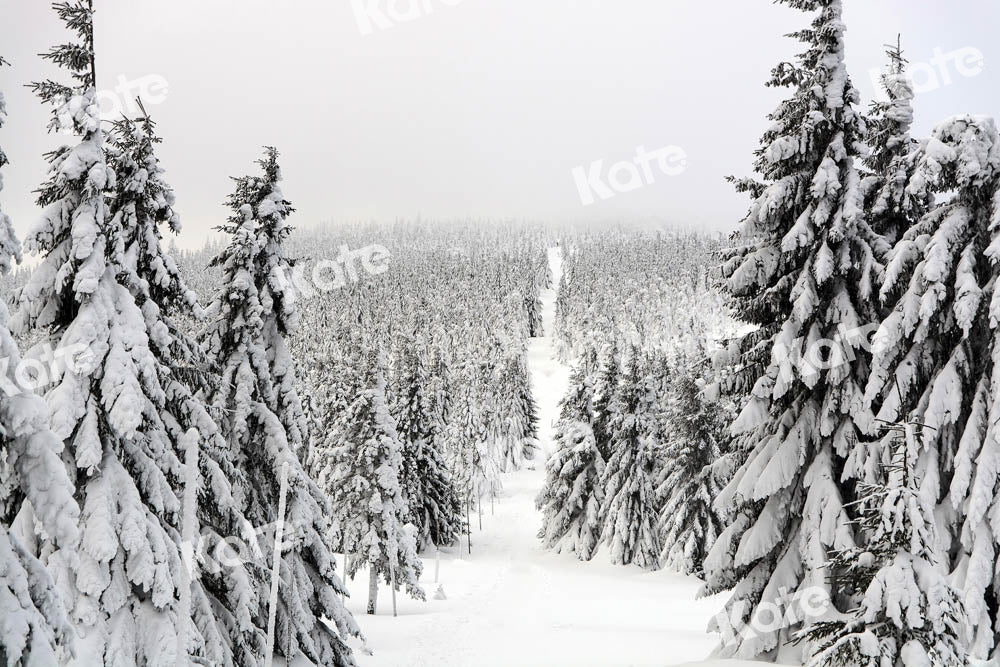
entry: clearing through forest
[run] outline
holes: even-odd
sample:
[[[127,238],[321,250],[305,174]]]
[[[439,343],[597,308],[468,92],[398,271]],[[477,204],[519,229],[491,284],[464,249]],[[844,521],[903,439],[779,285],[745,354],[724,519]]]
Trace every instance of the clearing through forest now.
[[[710,616],[718,611],[721,600],[694,600],[700,583],[697,579],[664,571],[649,573],[635,567],[611,566],[603,550],[589,563],[543,550],[536,536],[541,520],[533,501],[544,480],[544,461],[552,446],[552,433],[559,402],[567,387],[569,369],[555,359],[552,338],[556,294],[553,288],[542,292],[545,337],[531,339],[528,357],[534,394],[539,410],[542,453],[532,465],[536,469],[503,475],[503,490],[492,508],[484,498],[481,530],[475,510],[472,517],[472,554],[467,553],[466,543],[442,550],[439,579],[448,599],[434,600],[435,558],[425,553],[422,583],[429,601],[419,602],[397,593],[399,616],[393,619],[390,590],[382,585],[377,616],[365,615],[368,575],[364,571],[347,583],[352,595],[347,604],[358,620],[373,655],[365,655],[357,641],[352,641],[360,667],[480,667],[504,665],[598,667],[665,666],[703,659],[713,647],[714,637],[705,631]],[[548,252],[556,287],[561,271],[561,251],[555,247]]]

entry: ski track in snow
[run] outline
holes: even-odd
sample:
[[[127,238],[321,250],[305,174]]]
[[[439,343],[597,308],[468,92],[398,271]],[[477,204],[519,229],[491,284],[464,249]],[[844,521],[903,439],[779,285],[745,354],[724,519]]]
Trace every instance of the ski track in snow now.
[[[700,581],[670,572],[648,573],[634,567],[611,566],[603,549],[590,563],[579,562],[573,555],[545,552],[536,536],[541,518],[533,502],[544,481],[544,461],[552,446],[552,434],[560,400],[568,384],[569,369],[555,359],[551,334],[555,312],[555,290],[542,293],[545,337],[532,339],[528,353],[534,395],[538,406],[542,451],[533,465],[536,469],[503,475],[503,489],[492,512],[487,498],[483,501],[482,531],[475,510],[472,516],[472,554],[467,554],[466,543],[441,550],[440,580],[448,599],[435,601],[435,554],[424,554],[422,585],[429,599],[422,603],[397,594],[399,616],[393,619],[390,589],[380,587],[377,616],[365,615],[368,575],[363,571],[346,584],[353,595],[346,603],[359,623],[373,656],[363,652],[359,641],[351,639],[359,667],[489,667],[507,665],[530,667],[591,667],[664,666],[704,659],[716,641],[705,630],[709,619],[722,605],[721,599],[695,600]],[[555,248],[548,251],[556,287],[561,271],[561,253]]]

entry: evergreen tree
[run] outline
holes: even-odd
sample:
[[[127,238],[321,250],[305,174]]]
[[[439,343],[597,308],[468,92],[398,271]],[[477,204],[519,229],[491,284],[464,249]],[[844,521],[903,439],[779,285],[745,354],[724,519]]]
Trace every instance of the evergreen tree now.
[[[285,520],[284,538],[288,545],[281,559],[276,648],[290,661],[301,655],[319,665],[353,665],[353,656],[343,637],[360,634],[355,621],[342,604],[343,586],[335,573],[335,561],[329,541],[330,511],[328,499],[304,471],[296,455],[307,429],[295,389],[294,370],[284,337],[294,332],[298,320],[292,291],[282,276],[289,275],[291,265],[282,246],[291,230],[285,219],[292,209],[281,193],[277,151],[269,147],[259,163],[264,174],[235,179],[236,187],[227,204],[233,212],[221,230],[231,235],[230,243],[212,263],[223,268],[223,286],[208,311],[210,322],[202,341],[219,375],[211,399],[227,442],[227,450],[241,476],[240,495],[247,518],[257,528]],[[265,647],[269,599],[255,595],[244,610],[257,630],[255,641],[260,652]],[[287,516],[277,517],[280,469],[288,464]],[[267,568],[259,568],[253,572],[256,591],[266,590]],[[260,548],[268,555],[273,552],[273,535],[265,535]],[[331,629],[327,622],[332,622],[339,634]]]
[[[58,551],[48,554],[47,564],[74,605],[71,620],[88,635],[87,650],[77,654],[80,664],[175,664],[177,645],[176,595],[183,576],[177,529],[179,502],[172,490],[181,467],[174,452],[154,434],[147,435],[144,427],[161,403],[162,393],[144,313],[118,275],[127,262],[120,222],[110,216],[106,200],[115,186],[115,174],[107,163],[105,138],[95,104],[92,8],[88,2],[67,2],[53,6],[80,42],[57,46],[44,57],[69,70],[77,83],[72,87],[48,81],[32,84],[39,97],[55,106],[52,127],[70,128],[81,139],[75,147],[63,147],[49,155],[50,175],[39,191],[39,204],[46,208],[42,219],[27,237],[26,249],[43,257],[21,293],[17,327],[24,334],[33,329],[41,334],[40,345],[63,351],[86,349],[91,363],[67,364],[46,394],[53,432],[66,443],[66,460],[81,506],[79,563],[74,555]]]
[[[210,551],[231,536],[241,535],[247,520],[234,493],[241,495],[236,487],[245,483],[227,453],[226,440],[201,399],[215,380],[206,370],[210,363],[181,323],[196,321],[204,314],[193,291],[188,288],[171,254],[163,246],[162,229],[180,233],[180,219],[173,207],[174,192],[164,179],[164,170],[154,152],[160,141],[153,122],[144,112],[139,119],[123,119],[114,123],[112,162],[118,179],[109,205],[112,228],[119,234],[122,250],[117,268],[119,282],[127,288],[143,318],[148,348],[155,363],[150,367],[155,379],[140,431],[159,450],[172,452],[175,457],[184,451],[183,438],[190,429],[196,429],[201,439],[199,462],[201,476],[207,481],[198,497],[197,512],[203,549]],[[245,611],[256,597],[245,567],[235,563],[226,569],[208,567],[191,585],[198,636],[186,639],[190,655],[200,655],[215,664],[245,663],[253,661],[255,629]],[[177,513],[177,499],[168,495],[167,506]]]
[[[611,435],[609,422],[611,415],[611,406],[619,380],[620,371],[618,363],[618,352],[615,343],[610,343],[602,346],[598,356],[593,378],[589,383],[592,389],[590,404],[591,408],[591,423],[598,449],[604,459],[608,460],[611,455]]]
[[[645,373],[638,350],[633,347],[620,377],[619,384],[609,408],[608,428],[612,438],[610,448],[611,454],[600,481],[605,495],[601,509],[602,541],[609,545],[612,562],[616,564],[634,564],[647,569],[659,568],[660,541],[656,528],[656,502],[653,481],[653,445],[650,435],[652,427],[651,405],[653,400],[649,379]]]
[[[826,568],[829,550],[843,550],[854,545],[840,474],[841,463],[872,418],[862,406],[862,387],[868,372],[863,340],[846,340],[843,360],[831,358],[822,341],[837,340],[841,330],[852,331],[877,320],[874,297],[881,268],[877,261],[882,241],[865,223],[856,159],[862,155],[865,126],[855,107],[860,99],[845,70],[842,0],[780,0],[793,8],[817,13],[811,27],[793,35],[807,46],[797,62],[775,66],[768,86],[792,88],[792,95],[778,106],[756,154],[755,169],[764,182],[741,181],[737,187],[756,196],[736,235],[742,245],[722,268],[739,319],[757,328],[743,348],[742,367],[755,384],[732,430],[751,450],[733,456],[747,458],[715,503],[730,514],[727,527],[705,559],[706,594],[733,588],[726,612],[741,610],[744,622],[782,595],[813,586],[828,588]],[[751,658],[785,645],[794,629],[782,627],[745,637],[723,648],[723,655]]]
[[[558,424],[555,441],[556,449],[546,464],[546,481],[536,500],[536,505],[543,515],[542,526],[538,534],[545,547],[560,553],[565,550],[573,553],[581,560],[591,560],[598,549],[602,534],[601,507],[604,495],[601,484],[605,466],[589,423],[563,420]]]
[[[461,501],[439,447],[440,442],[436,435],[443,425],[435,418],[432,398],[426,394],[430,376],[412,339],[407,339],[408,344],[400,351],[401,360],[392,410],[402,444],[402,464],[400,480],[408,506],[407,521],[416,527],[420,548],[431,542],[438,546],[455,543],[461,533],[463,520]]]
[[[538,449],[538,424],[537,409],[531,390],[530,377],[523,353],[515,355],[507,355],[502,363],[498,380],[498,388],[501,400],[498,411],[500,432],[497,436],[497,440],[502,443],[502,462],[504,471],[515,471],[521,469],[527,461],[533,460]]]
[[[316,372],[316,386],[314,399],[319,406],[313,431],[316,437],[309,450],[306,466],[310,476],[322,488],[321,477],[329,464],[330,452],[342,443],[350,429],[349,408],[357,396],[364,391],[364,367],[365,351],[359,346],[347,351],[333,340],[318,361]],[[331,504],[332,514],[330,527],[328,531],[329,545],[332,550],[343,553],[342,533],[338,509]]]
[[[369,357],[368,388],[362,391],[349,407],[345,419],[348,426],[341,443],[328,451],[325,467],[320,474],[320,484],[330,493],[341,527],[344,553],[348,559],[347,574],[352,577],[365,566],[369,571],[368,614],[376,614],[378,583],[380,578],[398,589],[402,584],[413,598],[424,600],[425,596],[418,583],[423,564],[417,556],[414,536],[405,525],[408,509],[401,488],[402,448],[394,421],[388,408],[380,363]]]
[[[571,371],[568,384],[567,393],[560,401],[559,419],[567,421],[582,421],[590,423],[594,416],[593,412],[594,390],[593,382],[598,365],[596,352],[593,347],[588,347]]]
[[[330,345],[316,362],[316,394],[314,399],[318,405],[314,432],[318,436],[309,453],[307,466],[312,478],[317,479],[321,470],[326,466],[325,451],[334,443],[338,443],[349,426],[346,420],[347,410],[353,400],[364,389],[362,372],[363,367],[364,351],[360,346],[348,350],[336,343]]]
[[[43,400],[20,386],[16,372],[22,359],[8,328],[9,313],[4,298],[0,298],[0,359],[3,363],[0,391],[0,470],[4,473],[0,487],[0,648],[0,663],[7,665],[33,665],[56,664],[65,659],[65,650],[72,645],[73,633],[66,614],[65,603],[49,573],[31,551],[11,530],[16,517],[27,502],[34,519],[58,548],[72,554],[77,549],[79,541],[78,521],[80,511],[73,497],[74,488],[59,457],[64,444],[48,430],[48,410]],[[21,261],[20,248],[9,217],[0,208],[0,274],[8,274],[13,259]],[[0,91],[0,128],[4,125],[6,114],[4,97]],[[0,169],[9,163],[0,146]],[[8,64],[0,57],[0,68]],[[4,184],[0,175],[0,192]]]
[[[536,506],[542,513],[542,525],[538,534],[545,548],[554,549],[558,554],[564,550],[572,552],[581,560],[591,560],[599,547],[603,526],[601,519],[601,507],[604,497],[602,484],[605,462],[598,448],[591,425],[590,406],[591,397],[585,361],[580,362],[570,376],[569,390],[560,403],[560,418],[556,426],[555,444],[556,448],[546,464],[546,480],[536,499]]]
[[[886,447],[890,455],[890,463],[884,467],[883,478],[878,484],[863,482],[858,485],[858,525],[868,537],[867,545],[836,552],[829,567],[844,588],[855,591],[861,598],[858,606],[842,619],[819,622],[805,633],[817,646],[809,664],[818,666],[871,667],[926,665],[963,665],[968,663],[965,646],[966,619],[960,595],[950,584],[936,561],[935,550],[937,541],[933,508],[921,495],[916,465],[923,442],[923,426],[910,422],[890,426]]]
[[[902,235],[889,256],[881,298],[891,309],[874,335],[872,369],[864,397],[880,419],[893,424],[907,415],[928,426],[917,467],[922,471],[921,488],[928,502],[943,504],[938,508],[944,520],[941,552],[953,554],[953,576],[962,593],[974,632],[972,655],[985,659],[996,644],[998,584],[992,566],[1000,544],[1000,533],[990,525],[996,502],[998,448],[996,426],[1000,413],[995,395],[997,378],[997,297],[994,291],[1000,247],[996,239],[997,192],[1000,187],[1000,138],[992,118],[959,115],[939,125],[913,157],[916,167],[906,190],[915,196],[948,195]],[[871,471],[879,460],[878,448],[870,446],[851,460],[855,470]]]
[[[662,548],[661,562],[686,574],[700,574],[705,556],[723,528],[721,520],[711,505],[722,486],[713,465],[727,449],[727,435],[722,406],[709,400],[704,396],[702,384],[688,373],[674,380],[670,395],[674,402],[668,419],[669,435],[661,455],[662,462],[657,487],[657,494],[662,500],[659,518],[659,526]]]
[[[537,290],[524,299],[524,305],[528,323],[528,337],[532,338],[539,337],[544,335],[543,327],[542,306],[539,294]]]
[[[489,425],[482,406],[492,405],[483,382],[489,375],[489,367],[484,363],[469,360],[461,363],[449,386],[449,406],[447,423],[446,450],[456,487],[469,508],[472,499],[478,499],[494,490],[499,478],[499,462],[489,435]]]

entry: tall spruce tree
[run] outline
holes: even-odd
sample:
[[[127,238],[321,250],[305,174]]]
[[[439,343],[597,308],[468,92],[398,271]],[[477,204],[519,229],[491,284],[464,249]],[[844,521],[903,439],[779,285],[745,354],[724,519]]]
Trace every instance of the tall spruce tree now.
[[[880,419],[894,424],[908,415],[929,427],[920,453],[921,491],[929,503],[936,503],[944,524],[940,552],[953,555],[953,578],[961,590],[974,632],[972,655],[984,659],[996,648],[997,602],[1000,586],[992,564],[1000,550],[1000,534],[989,517],[997,513],[997,463],[1000,459],[1000,435],[996,431],[1000,410],[995,388],[998,380],[997,345],[998,298],[994,289],[1000,252],[996,225],[1000,180],[1000,136],[992,119],[979,116],[957,116],[935,127],[929,141],[914,154],[915,170],[905,189],[916,198],[940,193],[943,199],[903,234],[890,254],[880,297],[891,310],[874,336],[872,370],[864,397]],[[878,452],[873,450],[866,460],[878,460]]]
[[[446,451],[455,483],[468,508],[472,502],[493,491],[499,478],[499,464],[496,450],[492,445],[489,430],[488,417],[481,406],[492,404],[484,398],[489,395],[484,384],[489,376],[489,367],[484,363],[466,359],[453,369],[449,385]]]
[[[768,86],[792,88],[792,93],[770,116],[771,123],[756,154],[755,169],[763,182],[741,181],[737,187],[756,196],[738,231],[739,248],[722,267],[738,318],[757,328],[744,347],[743,368],[753,383],[748,400],[732,428],[734,435],[744,434],[749,451],[733,455],[746,460],[716,501],[716,508],[729,511],[728,525],[705,560],[707,594],[733,588],[726,612],[742,613],[744,623],[783,594],[814,586],[828,588],[826,566],[829,551],[854,546],[840,475],[841,463],[857,439],[858,428],[871,422],[862,405],[862,389],[868,368],[862,340],[845,342],[854,351],[847,363],[831,363],[822,341],[836,340],[842,328],[850,332],[878,319],[874,301],[880,270],[875,247],[880,241],[865,222],[856,159],[863,155],[864,122],[854,107],[860,99],[845,70],[842,0],[780,0],[792,8],[817,13],[810,27],[793,35],[807,46],[796,62],[775,66]],[[723,655],[752,658],[787,644],[795,626],[760,632],[720,648]]]
[[[276,649],[290,661],[301,655],[319,665],[354,665],[352,654],[344,639],[360,632],[353,618],[342,604],[343,585],[335,573],[335,561],[329,541],[330,513],[329,500],[305,472],[296,454],[306,430],[300,402],[295,394],[294,370],[284,336],[294,333],[297,322],[293,291],[283,276],[290,274],[291,264],[282,246],[291,230],[285,219],[293,208],[281,193],[277,150],[268,147],[259,163],[263,175],[237,178],[235,190],[227,202],[233,214],[220,229],[231,235],[229,244],[212,264],[223,268],[223,287],[208,310],[210,321],[202,341],[219,375],[211,400],[226,439],[228,454],[245,482],[239,492],[248,518],[256,528],[287,520],[283,535],[288,544],[281,557]],[[264,650],[269,600],[263,595],[254,595],[245,611],[257,629],[255,637],[259,652]],[[288,464],[287,516],[278,517],[279,471]],[[262,565],[253,572],[255,590],[265,591],[269,570]],[[262,541],[262,553],[272,554],[274,534],[270,532]]]
[[[144,113],[140,118],[116,120],[111,137],[111,161],[118,178],[109,205],[112,227],[119,235],[122,251],[116,268],[119,282],[128,290],[142,315],[147,345],[155,363],[151,367],[154,391],[149,391],[140,432],[159,450],[178,458],[184,450],[184,436],[192,427],[198,431],[201,440],[199,460],[200,476],[206,481],[198,495],[197,510],[202,552],[210,552],[230,537],[242,534],[247,520],[237,497],[246,482],[227,453],[227,443],[202,399],[215,379],[208,371],[209,362],[183,324],[195,321],[204,314],[193,291],[188,288],[171,254],[163,246],[163,232],[180,233],[180,219],[173,207],[175,197],[154,150],[161,141],[149,116]],[[244,565],[235,562],[225,568],[206,567],[192,583],[193,616],[197,632],[186,640],[187,651],[217,664],[243,664],[253,661],[255,628],[245,610],[257,595],[249,582],[251,578]],[[173,494],[164,493],[172,513],[179,511]],[[171,466],[171,478],[180,472]]]
[[[611,434],[609,424],[611,413],[611,406],[619,380],[620,371],[617,345],[612,342],[603,345],[598,353],[596,365],[592,370],[593,378],[589,383],[592,389],[590,404],[592,415],[591,423],[598,449],[606,462],[611,457]]]
[[[435,416],[432,397],[427,394],[430,377],[419,349],[409,337],[407,343],[400,351],[400,368],[397,374],[392,411],[402,445],[402,464],[400,480],[408,506],[407,520],[416,527],[420,548],[431,542],[438,546],[450,544],[456,541],[462,530],[462,504],[440,449],[440,440],[435,436],[444,426]]]
[[[721,405],[704,397],[703,384],[690,374],[683,374],[674,380],[670,393],[673,402],[668,418],[667,438],[661,454],[660,474],[657,481],[657,494],[661,501],[658,527],[662,546],[661,563],[687,574],[701,574],[704,557],[723,529],[722,523],[712,504],[722,485],[713,465],[728,448],[727,426],[724,422],[726,414]]]
[[[73,497],[74,489],[60,456],[64,446],[48,429],[48,410],[44,401],[22,386],[17,373],[22,358],[8,327],[7,295],[0,295],[0,381],[0,469],[3,473],[3,482],[0,486],[0,642],[0,663],[7,665],[46,665],[64,661],[73,642],[73,632],[66,613],[66,603],[49,573],[27,545],[12,533],[12,525],[27,502],[33,517],[56,547],[72,554],[79,545],[78,523],[80,510]],[[20,248],[9,217],[0,208],[0,274],[8,274],[13,260],[21,261]],[[6,115],[5,99],[0,91],[0,128],[4,126]],[[0,146],[0,169],[9,163]],[[0,68],[8,64],[0,57]],[[0,174],[0,192],[4,184]]]
[[[611,561],[616,564],[634,564],[647,569],[659,568],[660,541],[656,526],[656,498],[653,483],[653,445],[651,436],[653,424],[651,383],[638,350],[633,347],[624,365],[614,397],[609,406],[608,430],[611,435],[610,449],[611,453],[601,479],[605,497],[601,507],[602,541],[609,546]]]
[[[506,355],[500,366],[497,382],[500,397],[497,442],[502,443],[501,462],[504,471],[518,471],[528,462],[533,460],[538,449],[538,424],[537,409],[532,393],[529,373],[523,352],[511,355]]]
[[[403,585],[412,597],[422,600],[426,598],[418,583],[423,564],[416,554],[415,538],[406,525],[408,510],[400,483],[402,464],[402,445],[387,403],[385,383],[381,361],[368,354],[362,390],[351,403],[344,417],[346,428],[340,441],[327,450],[325,466],[319,475],[320,483],[330,493],[341,530],[344,552],[347,558],[347,574],[352,577],[360,570],[367,567],[369,574],[368,614],[375,614],[377,609],[378,583],[380,579],[397,588]]]
[[[46,561],[74,605],[71,620],[89,639],[76,656],[79,664],[176,664],[179,624],[176,617],[178,586],[185,580],[178,542],[179,501],[173,491],[181,467],[174,451],[146,427],[163,401],[145,314],[119,275],[128,263],[120,220],[111,216],[106,199],[114,193],[115,174],[107,162],[105,137],[97,115],[94,74],[93,12],[89,1],[54,4],[57,13],[80,41],[55,47],[44,57],[69,70],[76,84],[67,86],[50,81],[31,84],[42,100],[54,106],[51,128],[71,129],[80,143],[51,152],[49,180],[40,187],[38,203],[46,209],[41,220],[27,237],[26,249],[43,257],[19,296],[18,329],[41,334],[41,347],[66,351],[86,349],[90,363],[67,364],[46,394],[54,434],[65,441],[67,461],[81,507],[79,563],[56,550]]]
[[[542,525],[538,534],[544,546],[557,552],[568,551],[585,561],[593,558],[599,546],[603,527],[601,520],[601,507],[604,497],[602,482],[605,466],[605,462],[598,448],[591,424],[591,394],[585,360],[581,360],[571,374],[568,392],[560,402],[560,418],[556,426],[555,450],[547,461],[545,482],[536,499],[536,506],[542,513]]]

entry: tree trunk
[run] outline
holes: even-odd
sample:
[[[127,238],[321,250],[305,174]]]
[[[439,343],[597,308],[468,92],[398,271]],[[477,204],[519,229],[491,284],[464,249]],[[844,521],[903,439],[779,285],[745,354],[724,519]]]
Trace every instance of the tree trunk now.
[[[372,615],[376,614],[376,607],[378,591],[378,572],[375,564],[371,562],[370,567],[369,596],[367,610],[367,614]]]

